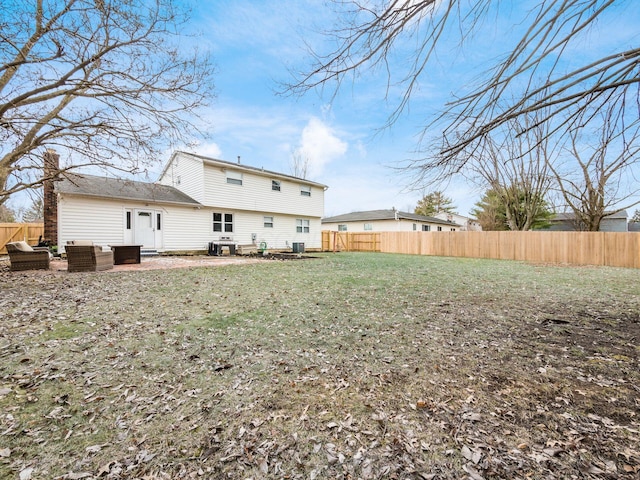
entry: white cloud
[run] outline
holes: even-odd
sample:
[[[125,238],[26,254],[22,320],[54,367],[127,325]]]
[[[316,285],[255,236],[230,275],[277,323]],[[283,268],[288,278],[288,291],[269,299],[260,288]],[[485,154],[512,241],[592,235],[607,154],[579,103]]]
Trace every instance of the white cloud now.
[[[314,178],[322,173],[326,165],[343,156],[346,152],[348,148],[348,143],[340,139],[336,134],[333,129],[316,117],[312,117],[302,131],[298,152],[304,159],[308,159],[308,174],[309,178]]]
[[[223,154],[222,150],[218,144],[214,142],[207,143],[201,143],[194,146],[193,151],[199,155],[201,155],[212,158],[221,159]]]

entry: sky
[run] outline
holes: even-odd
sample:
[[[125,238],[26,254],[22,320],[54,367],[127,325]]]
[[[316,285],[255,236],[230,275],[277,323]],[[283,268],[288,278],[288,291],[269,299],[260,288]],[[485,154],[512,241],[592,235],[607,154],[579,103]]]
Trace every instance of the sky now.
[[[357,211],[392,208],[412,212],[421,198],[437,188],[431,186],[411,190],[411,178],[397,168],[401,163],[414,157],[419,134],[428,121],[447,102],[479,78],[480,73],[493,65],[510,35],[514,4],[505,2],[498,18],[488,19],[480,34],[461,49],[457,42],[443,43],[412,98],[409,108],[388,128],[382,128],[395,107],[398,93],[393,86],[387,93],[384,72],[368,72],[352,82],[346,82],[336,96],[329,87],[324,91],[311,91],[301,97],[277,94],[293,79],[291,72],[310,66],[309,47],[322,49],[326,40],[320,33],[336,26],[328,2],[321,0],[191,0],[192,18],[185,29],[197,39],[185,39],[185,48],[196,46],[211,53],[216,67],[215,84],[217,95],[208,109],[201,112],[204,124],[211,132],[210,138],[184,150],[223,160],[236,162],[239,156],[241,164],[292,175],[292,158],[297,153],[309,160],[307,179],[329,186],[325,193],[325,217]],[[459,214],[468,215],[482,195],[483,188],[463,180],[457,179],[437,187],[452,200]],[[637,8],[631,8],[633,15],[618,16],[615,22],[600,24],[588,49],[592,53],[603,37],[612,40],[629,29],[636,31],[639,19]],[[147,179],[155,180],[172,152],[167,152]],[[392,69],[404,60],[399,56],[389,64]],[[532,2],[524,0],[517,6]]]
[[[192,34],[200,34],[199,48],[209,47],[216,66],[215,84],[217,95],[207,116],[212,126],[212,138],[192,149],[195,153],[235,162],[239,156],[243,164],[287,174],[293,173],[291,165],[294,152],[301,152],[309,161],[307,178],[328,186],[325,196],[325,217],[356,211],[393,208],[412,212],[421,198],[432,190],[409,190],[410,178],[398,171],[398,165],[412,156],[420,127],[429,109],[428,101],[438,105],[446,98],[438,85],[427,85],[419,94],[426,103],[412,106],[411,114],[402,116],[392,128],[380,130],[395,104],[384,101],[385,85],[383,78],[365,78],[347,86],[334,98],[327,92],[310,92],[301,97],[277,94],[293,79],[291,72],[309,65],[307,44],[316,45],[324,40],[318,32],[333,26],[331,12],[325,2],[317,0],[275,0],[253,1],[218,0],[213,2],[196,2]],[[459,213],[467,214],[481,193],[477,188],[455,182],[446,186],[445,194],[453,199]],[[436,80],[441,81],[443,75],[439,72]]]

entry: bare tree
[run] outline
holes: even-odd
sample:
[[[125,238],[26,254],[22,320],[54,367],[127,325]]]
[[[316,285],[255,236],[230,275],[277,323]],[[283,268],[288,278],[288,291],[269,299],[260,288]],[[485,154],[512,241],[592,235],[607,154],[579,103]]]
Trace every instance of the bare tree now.
[[[299,178],[306,179],[308,174],[309,158],[301,147],[292,151],[291,156],[290,167],[292,175]]]
[[[181,54],[189,44],[179,31],[186,17],[171,0],[136,2],[125,0],[71,0],[33,1],[5,0],[2,5],[2,18],[0,22],[0,205],[13,193],[36,187],[42,183],[42,155],[47,148],[57,148],[67,160],[61,171],[89,165],[134,172],[154,161],[158,153],[181,139],[183,134],[197,132],[195,112],[212,97],[212,68],[209,58],[192,47],[186,57]],[[184,44],[179,52],[178,37]]]
[[[550,144],[546,123],[539,123],[533,114],[510,120],[504,129],[494,130],[485,136],[479,148],[473,150],[467,165],[467,170],[477,175],[500,200],[504,206],[506,222],[510,230],[529,230],[539,221],[541,214],[548,212],[547,195],[552,185],[552,175],[550,167],[556,157]]]
[[[575,214],[576,226],[579,230],[598,231],[603,218],[637,205],[637,197],[640,192],[637,179],[633,175],[633,169],[640,161],[640,124],[636,110],[627,111],[623,95],[615,99],[611,99],[603,105],[595,105],[592,112],[583,112],[575,126],[570,130],[567,151],[569,158],[563,164],[549,165],[555,177],[557,186],[567,207]]]
[[[475,86],[453,99],[433,121],[425,123],[424,134],[436,130],[442,133],[434,154],[429,153],[406,168],[419,167],[419,181],[429,180],[424,172],[439,178],[457,173],[467,161],[469,151],[479,147],[487,134],[522,116],[537,112],[547,112],[537,117],[539,122],[552,122],[554,127],[549,134],[566,129],[589,107],[589,103],[613,92],[634,93],[625,87],[639,83],[638,66],[640,48],[627,48],[638,41],[633,35],[619,43],[625,46],[602,57],[590,55],[581,43],[591,27],[608,14],[623,11],[625,2],[610,0],[539,0],[532,5],[519,9],[511,5],[513,31],[519,38]],[[439,45],[455,36],[464,43],[470,36],[484,34],[486,22],[491,22],[505,2],[489,0],[334,0],[342,20],[340,26],[328,33],[334,40],[335,49],[327,53],[313,52],[315,63],[289,86],[289,92],[299,93],[332,85],[337,89],[352,75],[354,79],[370,70],[381,70],[387,73],[387,92],[401,90],[400,99],[388,121],[390,126],[405,109],[422,81],[428,77],[429,67]],[[395,55],[406,53],[408,47],[412,52],[404,62],[394,62]],[[581,57],[576,59],[575,51],[581,51]]]

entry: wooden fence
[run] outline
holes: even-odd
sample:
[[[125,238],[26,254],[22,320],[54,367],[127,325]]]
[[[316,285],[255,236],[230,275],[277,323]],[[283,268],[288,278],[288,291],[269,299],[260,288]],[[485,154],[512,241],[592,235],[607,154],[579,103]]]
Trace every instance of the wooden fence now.
[[[632,232],[545,232],[538,231],[518,232],[392,232],[361,233],[322,231],[323,251],[363,251],[441,256],[517,260],[538,263],[570,264],[575,265],[600,265],[633,268],[640,268],[640,233]]]
[[[44,227],[43,223],[0,223],[0,254],[7,254],[6,245],[8,243],[16,241],[25,241],[31,245],[37,244],[39,237],[44,234]]]

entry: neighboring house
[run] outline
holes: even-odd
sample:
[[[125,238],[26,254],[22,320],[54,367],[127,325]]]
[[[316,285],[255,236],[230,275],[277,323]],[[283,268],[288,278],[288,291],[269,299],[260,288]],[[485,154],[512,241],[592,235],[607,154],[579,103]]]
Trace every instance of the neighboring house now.
[[[209,242],[230,238],[239,245],[259,245],[264,242],[269,250],[291,250],[293,243],[303,243],[306,249],[321,249],[321,218],[323,214],[325,185],[287,175],[234,163],[176,151],[164,168],[157,183],[149,183],[85,175],[68,175],[54,185],[58,203],[58,244],[62,248],[68,240],[87,239],[103,245],[140,244],[143,248],[162,252],[207,250]]]
[[[331,217],[322,218],[322,226],[324,230],[337,231],[360,232],[375,231],[373,232],[388,231],[456,231],[461,229],[457,223],[437,218],[399,211],[394,209],[387,210],[376,210],[350,213]]]
[[[482,228],[479,222],[475,219],[468,217],[463,216],[456,213],[440,212],[432,216],[435,218],[438,218],[442,220],[446,220],[460,225],[460,231],[482,231]]]
[[[631,221],[629,222],[628,223],[628,231],[631,232],[640,232],[640,222],[635,221]]]
[[[606,232],[628,232],[627,219],[627,213],[625,209],[621,211],[604,217],[601,222],[599,231]],[[580,230],[577,225],[575,219],[575,214],[571,212],[572,213],[556,213],[555,216],[548,220],[551,224],[551,226],[540,230],[559,231],[576,231]]]

